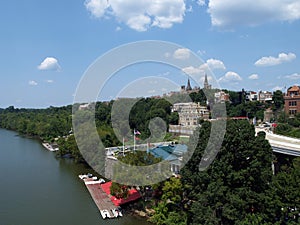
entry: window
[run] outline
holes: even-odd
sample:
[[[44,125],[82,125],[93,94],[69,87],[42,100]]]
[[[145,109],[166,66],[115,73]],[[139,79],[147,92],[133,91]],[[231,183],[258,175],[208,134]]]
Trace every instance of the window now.
[[[297,106],[297,101],[289,101],[289,106]]]
[[[297,114],[297,110],[289,110],[289,114],[292,115],[293,115]]]

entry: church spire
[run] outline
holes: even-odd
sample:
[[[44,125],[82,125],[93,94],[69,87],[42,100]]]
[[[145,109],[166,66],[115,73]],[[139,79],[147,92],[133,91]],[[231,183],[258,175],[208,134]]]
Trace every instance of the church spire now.
[[[205,74],[204,87],[204,89],[211,89],[211,85],[209,85],[207,77],[207,74]]]
[[[190,79],[188,79],[187,88],[186,86],[186,91],[191,91],[192,90],[190,82]]]

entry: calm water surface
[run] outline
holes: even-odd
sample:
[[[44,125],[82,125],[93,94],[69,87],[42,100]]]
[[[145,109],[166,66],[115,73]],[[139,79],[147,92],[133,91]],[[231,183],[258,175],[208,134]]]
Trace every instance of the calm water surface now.
[[[128,216],[119,219],[103,220],[96,206],[90,196],[83,182],[78,178],[78,174],[89,172],[89,170],[82,165],[75,164],[70,160],[56,159],[55,154],[46,150],[38,141],[21,137],[14,132],[4,130],[0,129],[0,225],[7,225],[97,225],[105,224],[120,225],[143,225],[150,224],[143,220]]]

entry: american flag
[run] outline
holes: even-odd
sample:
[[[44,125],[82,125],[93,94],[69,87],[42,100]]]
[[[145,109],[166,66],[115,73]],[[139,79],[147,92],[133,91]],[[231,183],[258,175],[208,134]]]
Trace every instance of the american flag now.
[[[141,134],[138,130],[134,130],[134,135],[140,135]]]

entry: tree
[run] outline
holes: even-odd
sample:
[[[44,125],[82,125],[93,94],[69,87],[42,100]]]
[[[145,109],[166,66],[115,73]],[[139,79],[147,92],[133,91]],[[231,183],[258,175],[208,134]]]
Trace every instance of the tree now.
[[[128,187],[126,185],[122,185],[118,183],[114,182],[112,182],[112,184],[110,188],[110,192],[112,196],[114,196],[119,199],[123,198],[127,198],[129,194]]]
[[[163,187],[162,190],[163,191],[162,200],[169,201],[173,204],[180,204],[182,200],[183,191],[183,187],[180,179],[178,178],[172,177],[167,181],[165,182]]]
[[[198,168],[208,140],[210,131],[210,124],[205,124],[200,129],[199,134],[200,140],[192,158],[183,169],[182,174],[182,181],[184,185],[184,193],[192,202],[189,212],[189,224],[214,224],[218,223],[227,224],[240,224],[248,214],[262,215],[264,219],[267,218],[266,211],[266,192],[269,188],[272,177],[271,163],[272,159],[272,151],[271,147],[262,133],[255,137],[254,127],[247,121],[232,121],[227,122],[227,128],[221,149],[216,158],[207,170],[200,172]]]
[[[273,110],[275,111],[276,110],[282,109],[284,105],[284,97],[282,91],[278,90],[277,89],[274,93],[273,91],[273,95],[272,99],[274,104]]]
[[[288,224],[300,224],[300,191],[299,187],[300,179],[300,158],[295,158],[291,166],[290,170],[280,171],[273,179],[272,185],[273,189],[273,199],[276,198],[277,209],[275,212],[275,216],[278,220],[283,221],[288,221]]]
[[[171,177],[170,179],[164,182],[162,190],[163,192],[163,196],[162,194],[161,200],[154,209],[155,211],[154,215],[150,218],[150,222],[152,222],[156,224],[167,225],[171,225],[176,224],[183,225],[187,224],[187,215],[182,209],[183,191],[183,187],[180,179],[179,178]]]

